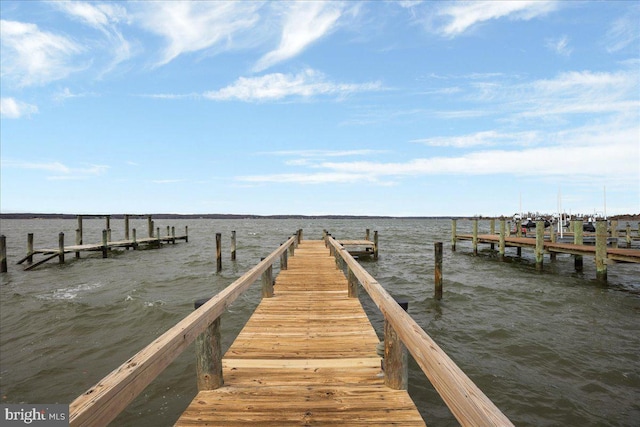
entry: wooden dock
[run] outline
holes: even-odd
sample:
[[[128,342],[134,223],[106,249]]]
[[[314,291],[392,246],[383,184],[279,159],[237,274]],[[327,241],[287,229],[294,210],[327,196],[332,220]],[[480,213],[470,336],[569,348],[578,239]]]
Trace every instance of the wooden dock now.
[[[544,254],[550,254],[552,257],[559,253],[574,255],[576,259],[575,265],[577,270],[582,270],[582,257],[586,256],[593,257],[596,265],[597,278],[606,280],[607,272],[607,264],[620,263],[640,263],[640,249],[618,247],[618,236],[616,231],[612,232],[607,231],[606,221],[596,221],[595,245],[583,244],[582,222],[575,223],[575,232],[570,235],[574,238],[574,243],[558,242],[554,231],[546,235],[541,220],[535,230],[535,237],[507,236],[504,219],[500,220],[500,232],[496,235],[494,230],[488,234],[478,232],[478,220],[473,218],[473,233],[457,234],[456,220],[452,220],[452,247],[455,251],[457,241],[472,241],[474,254],[478,253],[478,243],[490,244],[494,248],[498,245],[498,253],[500,258],[505,257],[505,247],[517,247],[519,256],[522,248],[530,248],[534,250],[537,268],[542,269]],[[613,246],[607,246],[610,239]]]
[[[338,424],[346,422],[350,425],[379,426],[388,425],[421,426],[425,424],[406,390],[395,390],[385,386],[380,357],[375,351],[379,340],[358,299],[348,297],[347,281],[322,241],[302,241],[288,265],[288,269],[281,272],[276,279],[273,298],[264,298],[222,360],[224,385],[218,389],[200,391],[178,421],[176,426],[213,425],[237,426],[251,424],[280,426]]]
[[[65,233],[59,233],[58,248],[44,248],[34,249],[34,233],[29,233],[27,237],[27,254],[16,263],[20,265],[27,261],[25,271],[31,270],[57,257],[61,265],[65,262],[65,254],[75,253],[75,258],[80,258],[82,252],[101,252],[103,258],[107,258],[110,250],[118,248],[131,249],[137,249],[141,246],[160,246],[164,243],[175,243],[181,240],[188,242],[188,229],[186,225],[184,235],[176,235],[175,227],[167,227],[166,235],[162,236],[159,227],[154,230],[154,223],[150,214],[144,216],[148,221],[148,237],[137,239],[135,227],[132,231],[132,238],[130,238],[129,217],[141,217],[133,215],[125,215],[125,240],[111,241],[110,216],[92,215],[79,215],[74,245],[65,245]],[[83,217],[106,218],[106,228],[102,230],[102,243],[83,243]],[[42,259],[34,262],[34,256],[43,255]],[[2,251],[6,245],[3,238]],[[2,271],[7,272],[4,265]]]
[[[408,370],[407,355],[411,354],[462,426],[513,426],[508,418],[499,410],[362,266],[330,234],[322,241],[302,241],[300,231],[218,295],[197,304],[197,309],[70,404],[70,426],[103,426],[111,421],[188,346],[195,340],[198,393],[176,422],[176,426],[220,425],[229,426],[252,425],[268,426],[351,425],[384,426],[388,425],[421,426],[425,423],[407,392]],[[220,316],[228,306],[259,278],[262,285],[262,301],[224,356],[221,355]],[[358,299],[359,284],[366,291],[385,317],[384,338],[384,361],[377,353],[378,338]],[[280,259],[280,275],[273,281],[272,266]]]

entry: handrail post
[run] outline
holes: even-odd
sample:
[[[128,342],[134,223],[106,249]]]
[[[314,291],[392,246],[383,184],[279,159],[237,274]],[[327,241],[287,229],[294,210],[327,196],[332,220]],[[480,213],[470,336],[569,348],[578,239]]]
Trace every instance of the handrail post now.
[[[408,390],[408,353],[406,347],[402,342],[390,322],[385,318],[384,329],[384,361],[385,385],[393,389],[400,390]],[[408,303],[400,303],[406,312],[408,307]]]
[[[224,383],[222,367],[222,354],[220,324],[220,317],[217,317],[207,328],[204,332],[198,335],[195,342],[197,385],[199,391],[206,390],[214,390],[222,386]],[[208,301],[209,297],[195,301],[194,308],[197,309]]]
[[[358,298],[358,281],[356,276],[352,269],[348,265],[347,269],[348,289],[348,297],[353,298]]]
[[[263,272],[261,277],[262,285],[262,298],[269,298],[273,297],[274,293],[274,286],[272,272],[272,265],[268,265],[270,266]]]
[[[282,252],[280,256],[280,270],[287,270],[288,268],[288,253],[286,250]]]

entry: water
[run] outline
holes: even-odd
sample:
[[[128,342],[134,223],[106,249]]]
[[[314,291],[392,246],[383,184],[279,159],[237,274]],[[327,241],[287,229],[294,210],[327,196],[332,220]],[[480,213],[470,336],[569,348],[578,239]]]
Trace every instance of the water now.
[[[620,264],[610,265],[608,286],[596,281],[593,259],[585,258],[583,273],[574,272],[572,257],[560,255],[552,264],[546,256],[544,270],[536,273],[532,251],[523,249],[523,259],[516,259],[514,248],[509,262],[499,262],[487,249],[472,257],[470,243],[458,242],[458,252],[450,251],[450,220],[371,219],[367,220],[336,220],[305,219],[203,220],[155,220],[163,232],[167,225],[175,226],[178,234],[188,224],[190,240],[156,250],[120,251],[103,260],[99,253],[77,262],[69,254],[65,266],[52,262],[27,273],[14,264],[26,253],[26,233],[35,233],[35,247],[56,247],[58,231],[75,237],[76,220],[2,220],[1,232],[7,236],[9,272],[0,276],[0,395],[3,403],[69,403],[193,310],[193,301],[219,292],[288,238],[296,229],[303,228],[305,238],[319,239],[325,227],[337,238],[363,238],[365,229],[379,230],[380,260],[361,261],[367,270],[395,297],[409,300],[409,313],[485,393],[518,426],[594,425],[635,426],[640,418],[640,269],[638,265]],[[196,393],[193,347],[188,349],[130,405],[112,425],[137,426],[172,425]],[[429,426],[452,426],[458,424],[413,360],[410,366],[410,393]],[[258,283],[236,301],[222,319],[223,346],[227,349],[261,298]],[[439,303],[433,299],[433,242],[444,241],[444,297]],[[104,220],[84,219],[84,233],[86,242],[100,242]],[[363,291],[360,297],[377,331],[382,331],[383,318]],[[223,271],[215,274],[215,232],[223,234]],[[229,260],[231,230],[237,230],[238,257],[235,263]],[[124,237],[124,221],[111,220],[114,241]],[[140,235],[146,233],[146,220],[130,220]],[[471,222],[458,221],[458,232],[471,232]]]

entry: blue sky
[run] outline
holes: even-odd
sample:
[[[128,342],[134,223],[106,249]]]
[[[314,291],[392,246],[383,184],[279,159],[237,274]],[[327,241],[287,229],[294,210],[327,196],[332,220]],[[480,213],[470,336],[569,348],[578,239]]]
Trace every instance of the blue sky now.
[[[510,215],[519,210],[545,212],[563,211],[597,213],[618,214],[640,212],[640,5],[635,1],[580,2],[504,1],[447,2],[413,1],[385,2],[47,2],[1,1],[1,212],[111,213],[339,214],[406,216],[455,215]]]

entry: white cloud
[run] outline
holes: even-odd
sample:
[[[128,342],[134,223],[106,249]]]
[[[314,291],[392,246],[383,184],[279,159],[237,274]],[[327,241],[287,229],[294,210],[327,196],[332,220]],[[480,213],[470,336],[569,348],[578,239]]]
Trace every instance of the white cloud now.
[[[612,52],[617,52],[625,48],[640,39],[640,27],[638,24],[638,19],[640,19],[640,7],[636,6],[626,15],[615,20],[606,34],[604,41],[607,51]],[[635,52],[637,56],[637,45]]]
[[[322,73],[311,69],[307,69],[295,75],[290,74],[275,73],[253,78],[241,77],[231,85],[216,91],[207,92],[202,95],[207,99],[225,101],[232,100],[249,101],[259,101],[278,100],[290,97],[298,97],[309,98],[319,96],[343,96],[358,92],[383,90],[380,82],[373,82],[360,84],[336,83],[327,80]]]
[[[237,176],[235,180],[257,184],[270,183],[293,183],[305,185],[308,184],[347,183],[370,182],[375,182],[376,178],[368,174],[364,174],[344,172],[329,172],[327,173],[311,173],[307,174],[303,173],[297,174],[293,173],[289,174],[257,175],[249,176]]]
[[[329,33],[336,24],[342,13],[343,4],[332,2],[293,2],[284,4],[289,8],[285,11],[280,44],[276,49],[264,55],[254,67],[254,71],[262,71],[282,61],[298,55],[312,43]]]
[[[529,20],[548,13],[556,9],[557,6],[555,1],[542,1],[538,0],[524,1],[490,1],[472,1],[456,2],[441,8],[438,12],[438,15],[444,17],[447,22],[436,30],[443,35],[452,37],[459,35],[479,23],[495,19],[506,17],[517,20]]]
[[[496,146],[511,145],[524,146],[533,144],[539,138],[537,132],[533,131],[510,133],[503,133],[493,130],[489,131],[483,131],[472,134],[444,137],[436,137],[412,140],[410,142],[423,144],[435,147],[444,147],[467,148],[481,146]]]
[[[256,12],[263,4],[251,2],[192,2],[177,1],[173,2],[141,2],[139,12],[135,14],[135,20],[145,29],[166,39],[167,43],[161,58],[156,65],[160,66],[168,63],[180,55],[185,53],[196,52],[224,44],[226,49],[232,45],[234,36],[241,32],[253,28],[259,20],[259,16]]]
[[[85,49],[73,41],[63,36],[40,30],[37,25],[23,22],[1,20],[0,25],[0,37],[2,46],[1,75],[20,86],[42,85],[65,77],[81,68],[73,63],[73,58]]]
[[[131,48],[129,43],[123,36],[116,24],[120,22],[128,22],[129,18],[126,9],[122,6],[118,4],[98,3],[89,3],[77,1],[60,1],[51,3],[70,16],[102,32],[108,39],[113,60],[105,72],[112,70],[115,66],[131,57]]]
[[[565,35],[561,37],[556,39],[548,39],[546,43],[547,48],[551,50],[559,55],[567,57],[571,55],[572,50],[569,46],[569,42],[568,37]]]
[[[25,116],[29,116],[38,112],[37,106],[19,101],[18,101],[10,97],[5,98],[0,98],[0,116],[8,118],[16,119]]]
[[[109,166],[101,165],[90,165],[83,167],[72,168],[58,161],[46,162],[41,162],[21,161],[9,159],[2,159],[2,167],[29,170],[37,170],[49,172],[57,174],[46,177],[49,180],[62,180],[83,179],[103,175],[109,168]]]

